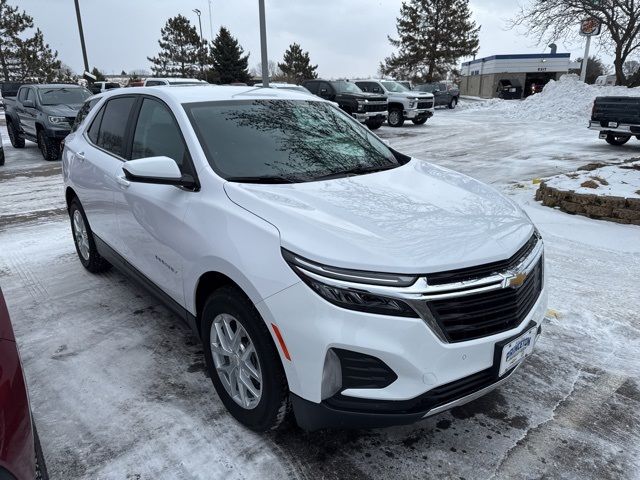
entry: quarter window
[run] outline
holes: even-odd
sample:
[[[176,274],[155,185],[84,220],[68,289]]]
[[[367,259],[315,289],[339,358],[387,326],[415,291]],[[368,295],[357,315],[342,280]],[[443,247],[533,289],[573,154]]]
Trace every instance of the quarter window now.
[[[159,101],[144,98],[135,129],[131,159],[159,156],[164,156],[174,159],[183,172],[183,165],[188,166],[188,151],[181,134],[180,129],[169,109]]]
[[[97,141],[96,145],[120,157],[124,157],[125,153],[125,140],[126,128],[132,107],[136,99],[133,97],[120,97],[110,100],[104,107]]]

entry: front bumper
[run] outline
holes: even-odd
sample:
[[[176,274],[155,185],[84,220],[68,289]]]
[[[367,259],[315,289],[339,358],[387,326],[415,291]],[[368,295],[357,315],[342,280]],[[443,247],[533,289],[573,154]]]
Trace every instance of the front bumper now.
[[[47,127],[45,130],[45,135],[49,138],[59,140],[66,138],[71,132],[70,128]]]
[[[598,131],[606,133],[616,133],[632,135],[640,135],[640,125],[635,124],[630,124],[614,122],[610,122],[604,127],[601,122],[597,121],[589,121],[589,129]]]
[[[404,117],[407,119],[425,118],[423,117],[429,118],[434,115],[435,108],[429,109],[404,109]]]
[[[375,119],[383,122],[386,121],[388,114],[386,111],[379,111],[375,112],[358,112],[353,114],[354,118],[360,122],[364,124],[367,120],[371,120]]]

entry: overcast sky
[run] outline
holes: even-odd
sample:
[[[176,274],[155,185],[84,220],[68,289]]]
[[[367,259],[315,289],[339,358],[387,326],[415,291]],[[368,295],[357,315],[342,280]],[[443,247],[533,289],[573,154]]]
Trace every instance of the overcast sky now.
[[[380,61],[393,51],[387,40],[387,35],[395,35],[395,23],[402,0],[266,0],[269,58],[279,61],[290,42],[297,42],[310,53],[312,62],[319,65],[318,72],[323,77],[351,77],[375,75]],[[136,69],[150,69],[146,57],[157,54],[161,28],[169,17],[182,13],[197,26],[197,15],[191,11],[196,8],[202,11],[203,36],[210,38],[208,0],[80,0],[90,67],[96,66],[107,74]],[[43,30],[46,41],[59,52],[59,58],[77,72],[82,72],[83,65],[73,0],[8,0],[12,5],[18,5],[34,17],[35,25]],[[479,57],[502,54],[549,52],[545,45],[537,46],[534,40],[506,28],[506,21],[519,9],[516,0],[472,0],[471,5],[474,19],[481,27]],[[258,0],[211,0],[214,35],[222,24],[228,27],[250,56],[249,67],[254,67],[260,60],[258,10]],[[582,55],[583,45],[565,45],[558,40],[559,52],[571,52],[574,59]]]

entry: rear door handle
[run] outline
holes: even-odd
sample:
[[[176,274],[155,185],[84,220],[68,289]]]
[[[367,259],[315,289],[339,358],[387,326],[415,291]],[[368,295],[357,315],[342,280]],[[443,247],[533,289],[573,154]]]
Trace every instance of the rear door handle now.
[[[126,180],[124,177],[118,176],[116,178],[117,183],[123,188],[128,188],[130,185],[130,181]]]
[[[85,160],[85,156],[84,152],[79,152],[75,154],[75,158],[82,162]]]

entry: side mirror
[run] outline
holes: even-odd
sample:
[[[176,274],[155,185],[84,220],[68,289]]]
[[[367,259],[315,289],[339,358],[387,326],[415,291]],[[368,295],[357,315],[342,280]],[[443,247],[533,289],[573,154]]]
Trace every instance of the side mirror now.
[[[132,182],[180,186],[188,188],[194,188],[197,184],[191,175],[182,174],[177,164],[172,158],[161,156],[132,160],[125,163],[122,168],[126,179]]]
[[[25,100],[23,103],[23,107],[26,108],[35,108],[35,105],[33,101],[31,100]]]

